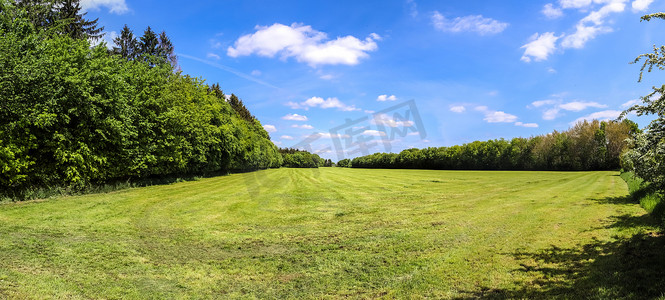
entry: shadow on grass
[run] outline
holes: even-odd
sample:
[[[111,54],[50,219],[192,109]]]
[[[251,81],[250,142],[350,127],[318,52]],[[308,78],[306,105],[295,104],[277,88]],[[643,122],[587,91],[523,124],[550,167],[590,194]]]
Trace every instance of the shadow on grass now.
[[[482,288],[478,291],[466,292],[464,296],[457,299],[474,299],[478,298],[501,299],[515,298],[536,299],[549,299],[553,298],[568,299],[651,299],[665,296],[665,235],[662,230],[658,233],[639,233],[627,238],[616,237],[614,241],[602,241],[595,239],[590,243],[572,248],[560,248],[554,245],[536,252],[522,252],[510,253],[515,259],[522,262],[521,267],[512,271],[531,279],[515,282],[516,289],[500,289]],[[641,216],[623,215],[612,218],[605,228],[615,228],[621,230],[639,230],[639,228],[655,228],[661,223],[651,215],[646,214]],[[604,203],[624,204],[621,201],[635,201],[628,197],[603,199]]]
[[[625,205],[632,205],[640,203],[634,199],[629,195],[625,195],[627,196],[610,197],[600,198],[595,198],[589,199],[602,204]]]
[[[205,172],[207,173],[163,176],[151,176],[144,178],[130,178],[116,179],[105,182],[92,183],[88,185],[79,187],[57,186],[39,186],[19,188],[12,190],[4,191],[0,190],[0,203],[24,201],[50,198],[51,197],[71,196],[75,195],[94,194],[113,192],[130,188],[164,185],[188,181],[195,181],[204,178],[208,178],[229,175],[229,172]],[[237,171],[234,173],[243,173],[252,171]]]

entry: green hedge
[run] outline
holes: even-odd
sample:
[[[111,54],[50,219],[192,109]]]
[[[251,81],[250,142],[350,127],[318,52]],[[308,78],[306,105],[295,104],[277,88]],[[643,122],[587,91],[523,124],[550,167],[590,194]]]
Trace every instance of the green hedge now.
[[[661,225],[665,226],[665,204],[663,194],[650,185],[649,183],[638,177],[632,172],[624,172],[619,176],[626,181],[631,197],[636,201],[648,212],[661,221]]]

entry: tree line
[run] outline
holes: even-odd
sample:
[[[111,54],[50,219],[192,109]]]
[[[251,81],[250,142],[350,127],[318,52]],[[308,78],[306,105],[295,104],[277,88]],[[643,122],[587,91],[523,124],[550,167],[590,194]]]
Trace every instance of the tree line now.
[[[279,151],[283,158],[283,162],[282,166],[286,167],[297,168],[316,168],[325,166],[328,161],[331,161],[322,158],[318,155],[307,151],[291,148],[280,148]]]
[[[596,120],[589,122],[585,121],[576,124],[567,131],[555,131],[549,134],[525,138],[514,138],[509,141],[503,139],[473,142],[449,147],[433,147],[422,149],[407,149],[397,153],[377,153],[352,159],[341,160],[336,164],[341,167],[368,168],[423,169],[468,170],[556,170],[560,171],[577,170],[604,170],[619,169],[621,165],[621,155],[627,145],[627,140],[631,135],[640,132],[637,124],[629,120],[601,122]]]
[[[225,95],[217,84],[211,86],[199,79],[178,72],[172,45],[165,33],[156,36],[149,27],[137,41],[126,26],[115,41],[115,49],[110,52],[104,44],[91,48],[90,40],[101,36],[96,20],[88,21],[80,11],[79,1],[0,0],[0,171],[0,193],[15,193],[29,187],[42,186],[65,186],[75,188],[116,180],[129,180],[159,176],[254,170],[282,166],[283,158],[258,120],[252,116],[238,97]]]

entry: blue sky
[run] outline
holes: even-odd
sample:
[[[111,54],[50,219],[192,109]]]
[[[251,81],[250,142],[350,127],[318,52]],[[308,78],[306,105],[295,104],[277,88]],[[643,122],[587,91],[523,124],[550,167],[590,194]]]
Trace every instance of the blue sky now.
[[[664,43],[665,21],[639,22],[640,15],[665,10],[665,1],[635,0],[465,1],[432,1],[410,0],[382,1],[221,1],[82,0],[89,18],[99,17],[109,40],[126,24],[139,36],[148,25],[157,31],[166,31],[174,43],[183,72],[219,84],[227,94],[235,93],[266,127],[275,143],[282,147],[296,146],[309,149],[334,160],[376,152],[395,152],[412,147],[448,146],[486,139],[524,137],[566,129],[579,120],[613,118],[631,102],[648,93],[652,85],[661,84],[659,73],[646,75],[643,83],[638,83],[639,65],[629,64],[636,56]],[[649,120],[633,117],[642,127]]]

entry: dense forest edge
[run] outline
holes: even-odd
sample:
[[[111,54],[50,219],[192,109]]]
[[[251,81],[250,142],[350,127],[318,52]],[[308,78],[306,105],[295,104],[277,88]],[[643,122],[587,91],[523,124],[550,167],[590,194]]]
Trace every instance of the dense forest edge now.
[[[136,38],[126,26],[115,42],[115,48],[110,51],[105,43],[92,47],[90,41],[99,38],[96,22],[83,19],[78,1],[22,1],[17,3],[1,0],[0,5],[0,86],[0,94],[3,100],[0,112],[0,183],[3,188],[2,194],[14,198],[30,198],[29,191],[52,187],[63,187],[70,190],[79,190],[113,181],[130,181],[153,178],[255,170],[281,166],[283,158],[258,120],[252,116],[238,97],[225,95],[217,85],[210,86],[177,70],[177,64],[172,45],[164,32],[158,36],[149,26],[140,38]]]
[[[637,124],[626,119],[621,121],[612,121],[602,122],[595,120],[591,122],[584,121],[576,124],[568,130],[563,132],[554,131],[553,133],[526,138],[514,138],[509,141],[503,139],[480,141],[448,147],[433,147],[422,149],[407,149],[399,153],[377,153],[338,162],[338,165],[355,168],[431,169],[454,170],[545,170],[566,171],[617,170],[621,167],[621,156],[628,144],[628,138],[640,131]]]

